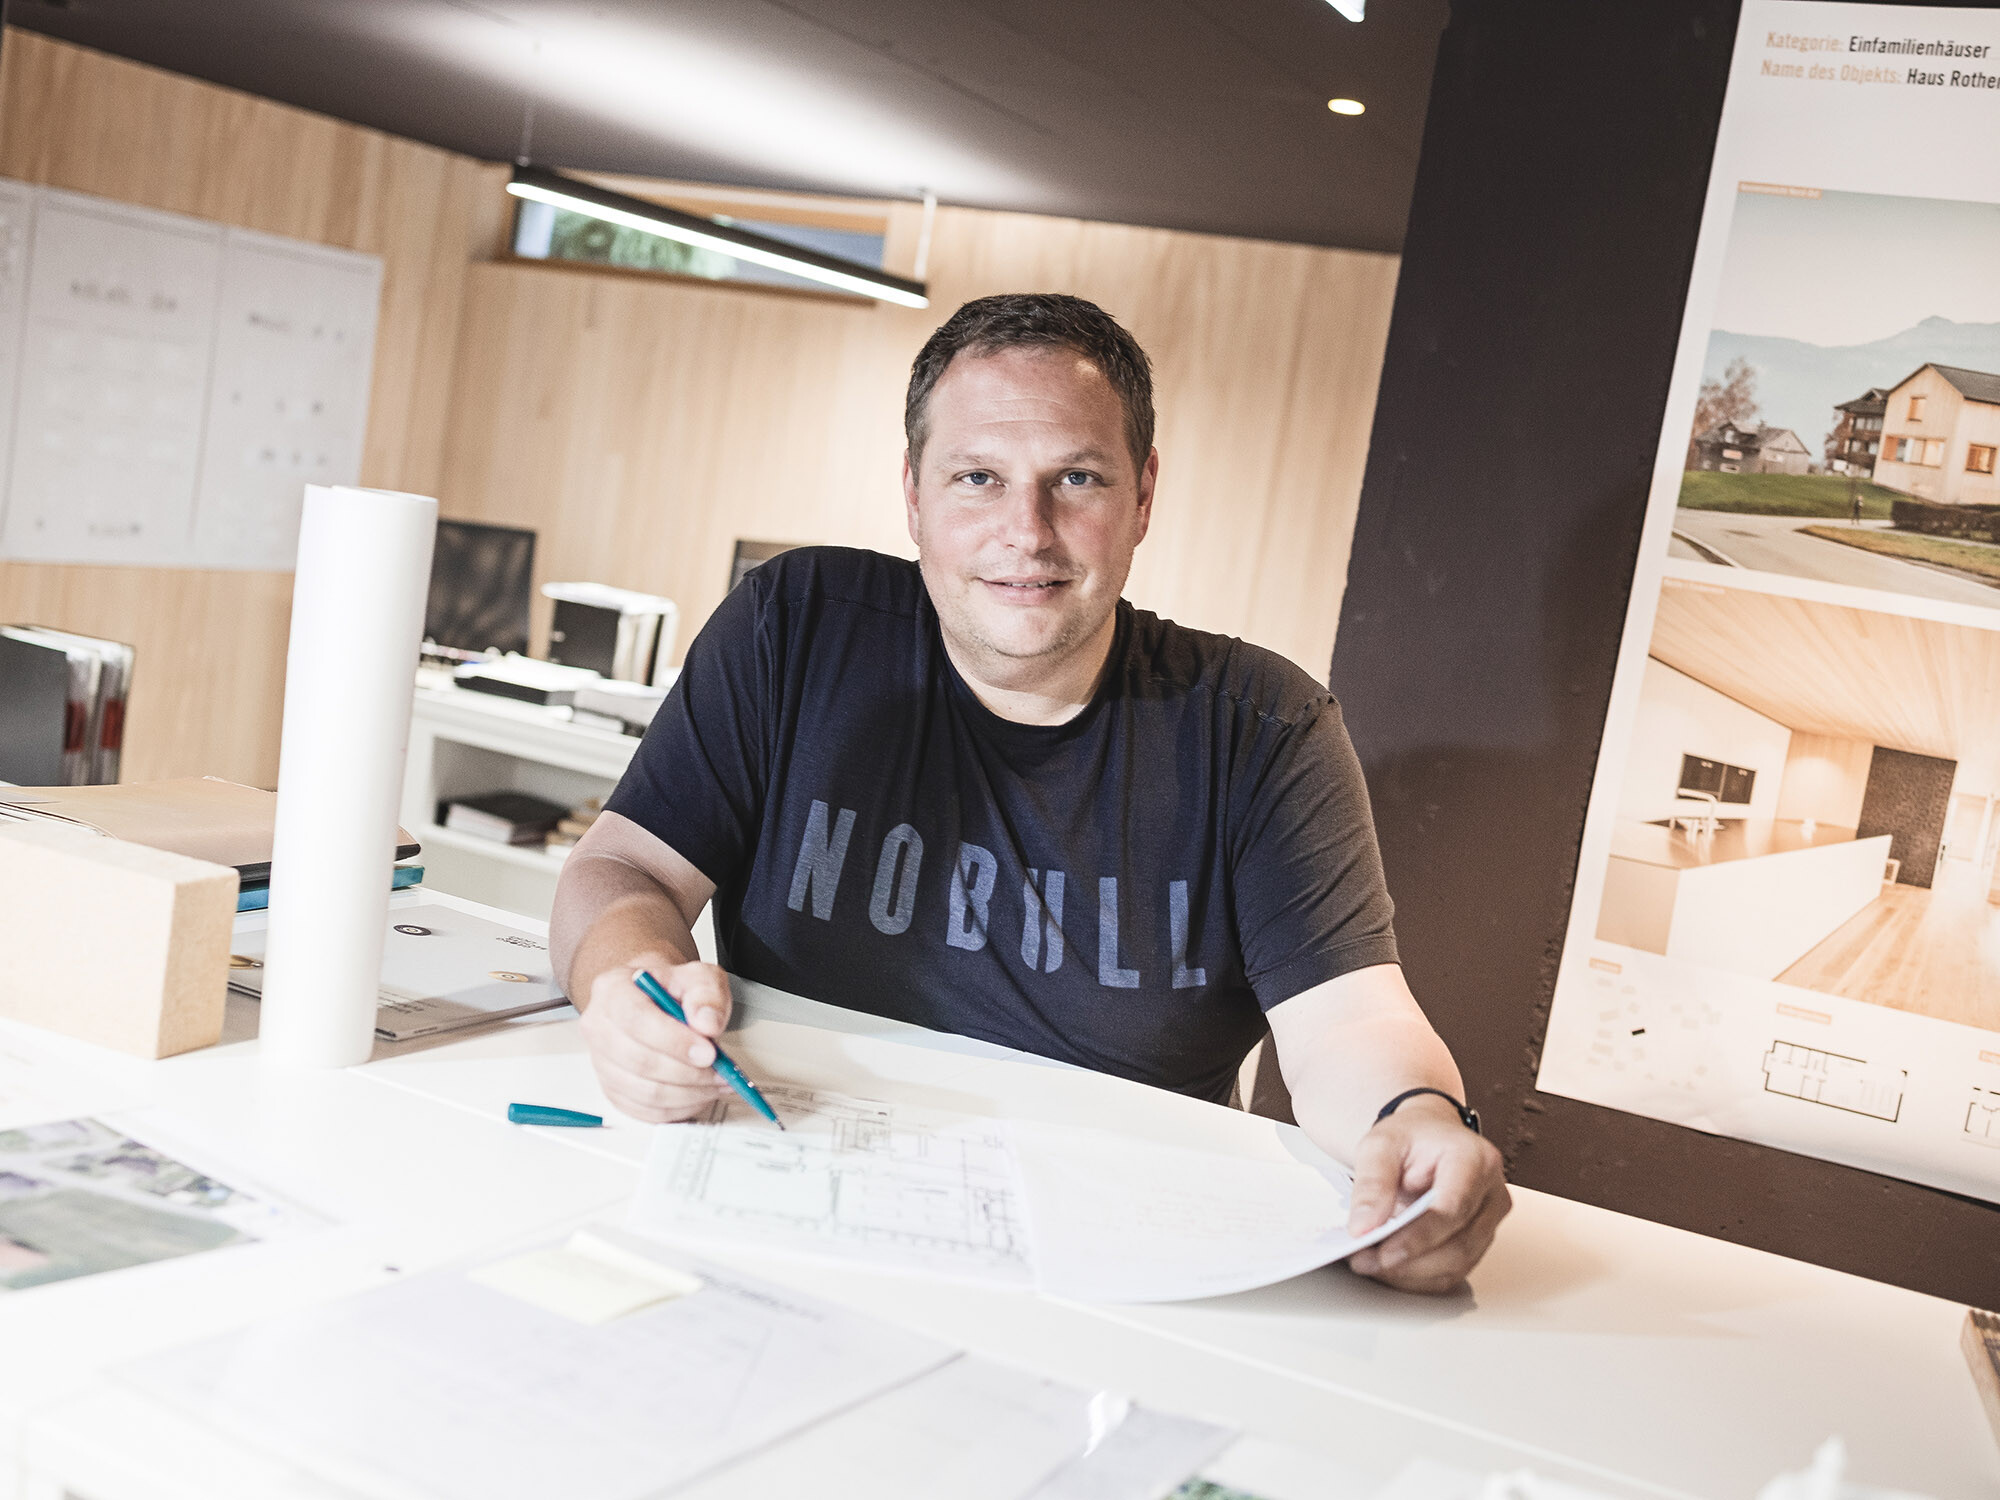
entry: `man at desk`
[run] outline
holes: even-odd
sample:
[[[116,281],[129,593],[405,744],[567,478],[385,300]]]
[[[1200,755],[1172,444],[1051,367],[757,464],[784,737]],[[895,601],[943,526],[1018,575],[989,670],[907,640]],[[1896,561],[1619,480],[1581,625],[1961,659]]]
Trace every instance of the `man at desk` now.
[[[1331,695],[1289,661],[1245,642],[1177,627],[1119,597],[1150,520],[1158,468],[1149,360],[1132,337],[1096,305],[1063,295],[1011,295],[967,303],[934,334],[915,361],[905,406],[904,503],[919,562],[848,549],[800,548],[751,572],[709,619],[608,808],[568,858],[553,910],[554,959],[579,1007],[598,1076],[614,1105],[642,1121],[687,1119],[727,1091],[708,1065],[731,1004],[723,971],[698,962],[689,926],[712,899],[718,949],[730,971],[795,993],[1033,1052],[1220,1102],[1267,1025],[1302,1127],[1356,1170],[1354,1229],[1367,1229],[1434,1184],[1435,1208],[1354,1262],[1356,1269],[1409,1291],[1455,1288],[1484,1252],[1509,1204],[1498,1154],[1462,1117],[1458,1071],[1404,983],[1361,771]],[[636,968],[650,968],[683,1003],[691,1025],[670,1021],[632,985]]]

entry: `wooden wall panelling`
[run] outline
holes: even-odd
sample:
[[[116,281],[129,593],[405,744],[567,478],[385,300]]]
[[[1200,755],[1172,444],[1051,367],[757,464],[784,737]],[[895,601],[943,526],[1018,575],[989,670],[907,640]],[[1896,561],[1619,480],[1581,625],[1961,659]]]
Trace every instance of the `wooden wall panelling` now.
[[[383,256],[385,273],[362,483],[435,494],[466,265],[475,242],[493,235],[502,170],[422,145],[12,29],[0,51],[0,175]],[[267,786],[275,779],[290,574],[0,564],[0,619],[32,621],[126,640],[138,648],[123,767],[125,780],[212,773]]]
[[[1188,624],[1242,635],[1286,653],[1321,680],[1330,656],[1397,263],[1392,257],[1024,215],[940,208],[929,257],[933,307],[919,311],[517,263],[475,267],[468,289],[441,497],[447,514],[538,529],[538,578],[587,578],[665,593],[682,605],[682,649],[721,596],[735,537],[838,542],[910,554],[897,491],[901,396],[911,358],[937,323],[965,299],[1005,290],[1062,290],[1098,300],[1131,328],[1156,362],[1163,466],[1155,524],[1136,561],[1128,596]],[[885,263],[909,269],[919,209],[891,208]]]
[[[386,273],[363,483],[440,494],[449,513],[537,527],[540,577],[593,578],[666,592],[684,606],[683,646],[720,596],[736,536],[844,542],[909,553],[896,491],[901,393],[910,359],[938,320],[967,297],[1008,289],[1066,289],[1105,303],[1148,345],[1160,373],[1161,512],[1134,569],[1131,597],[1191,624],[1238,633],[1280,649],[1322,678],[1331,646],[1395,268],[1390,257],[951,208],[938,212],[930,265],[935,304],[930,312],[530,266],[467,266],[504,245],[509,218],[503,169],[17,31],[0,60],[0,174],[383,255]],[[140,650],[125,757],[127,779],[206,772],[267,784],[275,774],[289,575],[0,564],[0,614],[129,640]],[[914,256],[919,210],[890,207],[887,262],[907,269]]]

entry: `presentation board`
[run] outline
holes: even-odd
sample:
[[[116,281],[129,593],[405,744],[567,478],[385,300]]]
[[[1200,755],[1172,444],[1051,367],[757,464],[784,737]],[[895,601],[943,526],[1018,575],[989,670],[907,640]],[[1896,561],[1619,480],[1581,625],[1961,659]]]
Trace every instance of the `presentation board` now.
[[[1542,1091],[2000,1203],[2000,464],[2000,12],[1792,0],[1744,3],[1536,1086]]]
[[[4,496],[11,459],[13,398],[18,389],[21,340],[21,322],[25,304],[27,259],[33,208],[32,189],[0,178],[0,496]]]
[[[0,328],[12,327],[0,355],[0,557],[36,562],[288,570],[293,567],[304,486],[359,481],[382,269],[378,258],[57,190],[0,181]]]

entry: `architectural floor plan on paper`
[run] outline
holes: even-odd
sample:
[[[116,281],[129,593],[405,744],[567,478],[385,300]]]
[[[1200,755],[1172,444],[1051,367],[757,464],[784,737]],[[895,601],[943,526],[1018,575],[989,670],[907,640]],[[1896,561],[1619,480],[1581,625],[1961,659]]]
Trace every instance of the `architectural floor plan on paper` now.
[[[2000,1090],[1986,1089],[1974,1086],[1967,1108],[1963,1132],[1967,1138],[1984,1145],[2000,1147]]]
[[[764,1090],[787,1127],[780,1133],[733,1099],[696,1124],[660,1128],[633,1220],[638,1226],[707,1238],[752,1238],[764,1245],[841,1258],[910,1265],[937,1273],[1026,1285],[1034,1279],[1017,1158],[1003,1122],[947,1115],[906,1106],[781,1085]]]
[[[1868,1062],[1778,1039],[1764,1057],[1765,1091],[1893,1122],[1899,1118],[1908,1071],[1881,1067],[1871,1068]]]

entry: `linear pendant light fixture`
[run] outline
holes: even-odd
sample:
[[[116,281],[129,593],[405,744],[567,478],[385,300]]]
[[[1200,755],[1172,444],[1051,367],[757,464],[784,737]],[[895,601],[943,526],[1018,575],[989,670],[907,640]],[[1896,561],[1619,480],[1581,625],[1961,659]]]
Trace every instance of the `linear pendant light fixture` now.
[[[605,189],[538,166],[518,165],[506,189],[513,195],[588,217],[670,239],[804,278],[833,288],[913,308],[928,307],[927,284],[899,277],[861,263],[824,255],[799,246]]]

